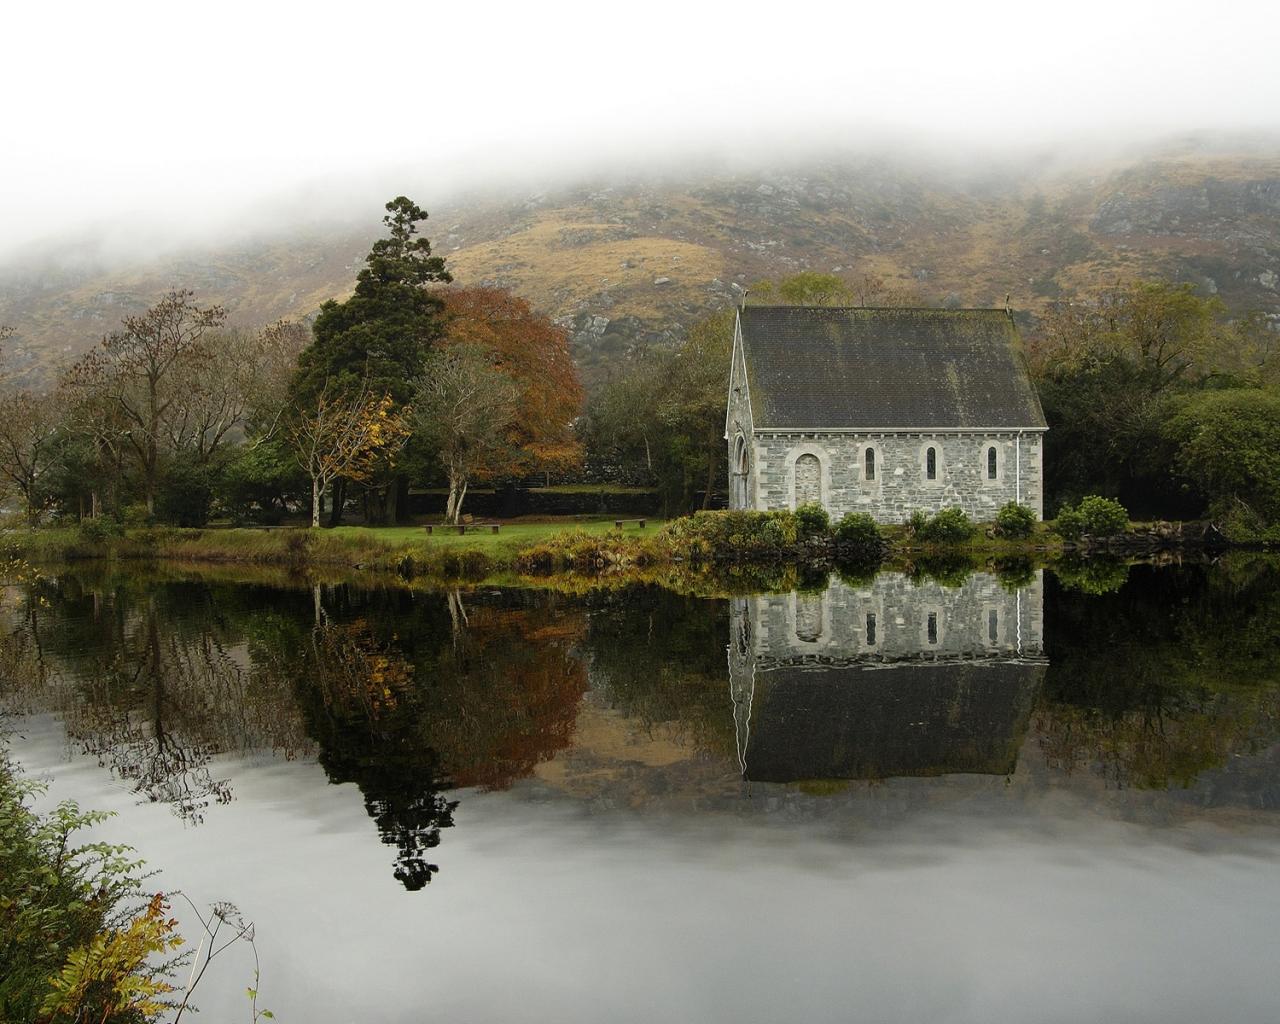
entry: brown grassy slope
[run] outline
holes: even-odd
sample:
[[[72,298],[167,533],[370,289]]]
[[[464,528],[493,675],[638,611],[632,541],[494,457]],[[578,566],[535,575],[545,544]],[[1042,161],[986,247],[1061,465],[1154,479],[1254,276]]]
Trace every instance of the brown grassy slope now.
[[[459,281],[508,285],[572,328],[578,357],[590,379],[599,379],[635,345],[670,342],[699,314],[736,299],[735,285],[805,269],[879,275],[893,286],[913,288],[925,301],[997,306],[1009,294],[1014,307],[1034,313],[1055,296],[1087,293],[1118,279],[1155,274],[1179,277],[1221,292],[1234,308],[1280,309],[1280,153],[1273,156],[1170,156],[1052,178],[1027,174],[966,182],[877,162],[816,165],[805,172],[722,174],[689,181],[655,180],[579,187],[512,200],[488,199],[435,209],[427,233]],[[225,303],[234,323],[250,325],[311,314],[325,298],[345,296],[379,225],[372,210],[369,226],[248,243],[112,271],[49,272],[31,266],[0,271],[0,321],[19,330],[9,349],[14,362],[38,375],[86,348],[130,311],[140,310],[173,284],[195,289],[204,301]]]

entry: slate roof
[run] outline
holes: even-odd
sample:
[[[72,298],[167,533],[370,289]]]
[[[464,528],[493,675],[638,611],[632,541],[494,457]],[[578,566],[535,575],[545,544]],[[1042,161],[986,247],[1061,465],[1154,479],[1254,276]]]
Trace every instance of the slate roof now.
[[[739,312],[755,429],[1045,429],[1046,421],[1030,379],[1012,318],[1003,310],[963,309],[836,308],[748,306]]]
[[[786,667],[757,673],[748,746],[743,753],[745,776],[753,781],[786,782],[816,779],[880,779],[898,776],[930,776],[954,773],[1011,774],[1047,667],[1042,663],[976,661],[894,665],[890,667]]]

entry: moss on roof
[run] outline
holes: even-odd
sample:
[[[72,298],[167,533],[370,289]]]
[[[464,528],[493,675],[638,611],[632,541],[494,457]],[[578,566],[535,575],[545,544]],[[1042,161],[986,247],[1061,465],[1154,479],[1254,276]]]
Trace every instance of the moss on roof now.
[[[1045,429],[1046,422],[1029,376],[1015,325],[1005,310],[967,309],[834,308],[785,306],[748,306],[739,313],[756,429]]]

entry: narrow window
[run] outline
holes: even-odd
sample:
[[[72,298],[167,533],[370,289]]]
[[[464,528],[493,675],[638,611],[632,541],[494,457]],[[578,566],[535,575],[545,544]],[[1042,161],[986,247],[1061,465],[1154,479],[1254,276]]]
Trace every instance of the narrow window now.
[[[999,622],[998,609],[990,609],[988,612],[988,631],[989,641],[994,644],[998,642]]]
[[[875,459],[875,451],[872,447],[865,450],[865,479],[874,481],[876,472]]]
[[[931,447],[926,450],[926,478],[929,480],[936,480],[937,476],[937,454],[935,448]]]
[[[866,614],[866,644],[873,647],[876,643],[876,626],[877,628],[876,615],[873,611]]]
[[[927,642],[930,644],[937,644],[938,640],[938,618],[937,613],[929,612],[927,622]]]
[[[998,457],[996,448],[993,446],[988,448],[987,453],[987,479],[992,480],[997,479]]]
[[[795,633],[799,640],[812,643],[819,641],[823,633],[823,597],[819,595],[798,595],[796,603],[796,620]]]

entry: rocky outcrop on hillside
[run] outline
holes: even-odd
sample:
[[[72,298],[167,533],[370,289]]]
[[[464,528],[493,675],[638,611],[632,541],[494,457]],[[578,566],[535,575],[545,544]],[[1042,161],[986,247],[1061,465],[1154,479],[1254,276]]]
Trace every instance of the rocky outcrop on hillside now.
[[[832,161],[805,168],[589,183],[517,197],[490,197],[433,209],[427,233],[459,282],[498,284],[520,293],[569,329],[588,383],[598,382],[641,347],[674,344],[692,320],[738,300],[753,280],[809,269],[840,274],[855,282],[872,278],[930,304],[1003,306],[1006,294],[1027,323],[1049,300],[1085,294],[1127,278],[1156,274],[1193,281],[1240,311],[1259,307],[1280,317],[1280,150],[1271,156],[1178,157],[1132,163],[1111,173],[1044,177],[1031,173],[962,177],[881,160]],[[86,349],[127,314],[142,309],[171,286],[195,288],[202,301],[224,303],[232,322],[246,326],[311,315],[325,299],[347,294],[379,223],[371,210],[368,226],[298,234],[113,268],[85,267],[72,271],[47,262],[0,269],[0,321],[19,332],[5,348],[10,365],[31,376],[49,376],[57,364]]]

